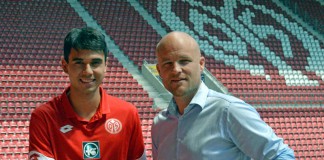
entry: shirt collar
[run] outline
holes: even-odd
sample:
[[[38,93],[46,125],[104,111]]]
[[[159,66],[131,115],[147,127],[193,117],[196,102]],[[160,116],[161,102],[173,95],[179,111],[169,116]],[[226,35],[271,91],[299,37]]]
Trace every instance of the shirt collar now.
[[[101,116],[110,113],[110,108],[107,97],[108,97],[105,91],[102,87],[99,87],[100,92],[101,94],[101,98],[100,102],[99,107],[96,112],[94,116],[96,116],[103,117]],[[63,93],[61,97],[62,99],[62,105],[64,109],[65,115],[66,113],[67,118],[76,118],[78,117],[73,108],[69,100],[68,96],[69,90],[70,92],[70,87],[68,87]]]
[[[198,105],[203,109],[205,106],[206,101],[209,90],[207,86],[203,83],[205,82],[201,82],[200,86],[197,92],[191,101],[189,105],[196,104]]]
[[[195,106],[199,106],[203,109],[205,106],[206,101],[209,90],[207,86],[203,83],[205,82],[201,82],[201,83],[197,92],[189,104],[186,108],[185,110],[186,112],[186,109],[189,109]],[[179,114],[177,106],[174,99],[173,97],[169,104],[168,109],[167,109],[170,115],[179,116]]]

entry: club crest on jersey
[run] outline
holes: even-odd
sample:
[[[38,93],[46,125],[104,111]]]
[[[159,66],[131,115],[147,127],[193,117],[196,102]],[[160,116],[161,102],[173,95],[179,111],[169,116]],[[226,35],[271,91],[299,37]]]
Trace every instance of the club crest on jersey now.
[[[82,142],[83,150],[83,158],[86,159],[96,159],[100,158],[100,149],[99,142],[97,141],[94,141],[90,142]]]
[[[116,134],[120,132],[122,129],[122,124],[118,119],[112,118],[107,120],[106,119],[105,128],[108,132],[112,134]]]

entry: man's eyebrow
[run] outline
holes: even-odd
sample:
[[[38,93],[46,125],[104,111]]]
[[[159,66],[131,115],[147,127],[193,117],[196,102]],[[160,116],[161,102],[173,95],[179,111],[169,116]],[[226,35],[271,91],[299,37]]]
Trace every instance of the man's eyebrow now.
[[[103,61],[103,59],[99,58],[96,58],[92,59],[92,61]]]
[[[72,61],[83,61],[83,59],[79,58],[73,58]]]
[[[83,61],[83,59],[81,58],[73,58],[72,61]],[[90,61],[104,61],[100,58],[95,58]]]

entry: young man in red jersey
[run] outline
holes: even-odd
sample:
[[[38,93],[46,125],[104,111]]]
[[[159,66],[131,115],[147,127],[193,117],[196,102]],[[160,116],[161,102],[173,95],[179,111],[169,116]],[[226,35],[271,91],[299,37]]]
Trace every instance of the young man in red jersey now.
[[[61,96],[56,97],[50,101],[36,108],[32,114],[30,122],[29,155],[29,159],[43,159],[47,160],[56,159],[90,159],[129,160],[141,158],[145,158],[144,150],[144,146],[140,121],[137,110],[132,104],[106,94],[106,91],[100,86],[103,80],[107,66],[107,55],[108,51],[104,35],[92,28],[83,28],[81,29],[72,29],[70,33],[65,37],[64,46],[64,58],[62,58],[62,67],[65,73],[69,74],[70,85]]]

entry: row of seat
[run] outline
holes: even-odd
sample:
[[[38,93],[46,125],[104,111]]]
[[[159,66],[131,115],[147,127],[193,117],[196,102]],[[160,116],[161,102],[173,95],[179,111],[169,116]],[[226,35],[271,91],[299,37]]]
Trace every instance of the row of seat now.
[[[295,90],[295,86],[301,86],[303,92],[320,92],[324,85],[323,81],[320,76],[320,74],[315,75],[307,70],[305,66],[310,62],[317,61],[321,63],[320,58],[313,59],[310,61],[306,58],[310,56],[308,49],[305,49],[305,43],[312,44],[312,41],[302,41],[296,36],[293,35],[289,37],[289,41],[284,41],[273,36],[269,36],[266,44],[271,50],[276,51],[276,55],[271,55],[269,58],[274,60],[278,57],[280,57],[280,61],[273,63],[267,59],[268,57],[264,58],[267,53],[260,53],[259,51],[255,51],[255,48],[248,46],[248,57],[243,56],[239,58],[237,62],[230,52],[222,58],[220,53],[214,56],[206,55],[206,66],[216,78],[222,82],[233,94],[237,93],[241,94],[238,83],[239,85],[243,80],[254,83],[248,86],[240,86],[244,88],[257,88],[254,86],[260,86],[260,91],[268,90],[262,88],[279,88],[281,93],[291,90]],[[171,7],[178,8],[173,10],[181,20],[186,21],[185,23],[189,23],[188,17],[184,17],[182,13],[190,12],[189,7],[198,4],[189,4],[192,2],[174,2]],[[146,2],[140,1],[143,6],[162,24],[163,24],[165,20],[160,19],[161,15],[173,15],[166,13],[158,13],[156,6],[164,3],[157,3],[156,1]],[[297,79],[295,76],[295,72],[286,72],[281,70],[273,64],[280,63],[284,61],[294,69],[302,71],[304,76],[301,77],[301,74],[296,72]],[[258,11],[258,15],[255,17],[254,22],[262,23],[263,21],[267,21],[267,25],[277,26],[277,22]],[[286,43],[291,45],[294,57],[292,58],[286,58],[281,50],[282,46],[286,46]],[[199,42],[204,52],[214,52],[216,48],[210,48],[210,43],[204,43],[206,38],[198,36],[198,38],[202,38],[203,42]],[[253,2],[259,5],[265,5],[270,8],[274,7],[277,12],[286,16],[286,14],[273,4],[265,2],[264,3]],[[255,69],[260,72],[252,73],[251,67],[252,67],[251,63],[261,65],[268,69],[262,73],[263,70],[259,68]],[[217,34],[223,31],[218,28],[214,28],[214,30],[208,30],[208,34]],[[249,65],[241,65],[244,67],[236,66],[243,59],[247,59],[250,63]],[[250,70],[243,79],[240,74],[241,69]],[[211,12],[204,12],[209,17],[215,18],[221,22],[221,18],[216,17],[211,14]],[[269,73],[268,77],[264,75],[260,78],[264,79],[258,83],[254,77],[260,76]],[[217,8],[222,4],[218,4],[214,1],[213,5]],[[229,58],[227,63],[225,59],[225,65],[223,61],[226,56],[230,57]],[[222,68],[233,68],[230,72]],[[255,43],[256,48],[261,47],[259,43]],[[242,2],[238,8],[245,7]],[[229,78],[224,78],[224,73],[227,74]],[[253,92],[259,92],[258,88],[253,90]],[[219,48],[226,52],[223,46]],[[292,28],[292,30],[300,30],[297,28]],[[229,41],[233,42],[233,39],[229,39],[226,43]],[[216,57],[221,59],[214,61]],[[288,30],[286,34],[291,35]],[[313,56],[322,57],[318,55],[311,55]],[[198,22],[203,19],[197,19]],[[271,72],[269,71],[276,71],[277,73]],[[206,23],[205,30],[208,26]],[[235,64],[235,68],[231,66]],[[267,83],[267,87],[263,85]],[[318,50],[320,53],[322,50]]]
[[[3,94],[2,90],[7,90],[7,82],[13,80],[10,75],[24,75],[24,71],[29,70],[35,71],[38,70],[42,71],[45,67],[53,69],[60,64],[60,57],[63,53],[62,48],[62,43],[64,36],[71,28],[85,26],[85,24],[73,9],[69,5],[66,1],[30,1],[26,2],[16,1],[0,1],[1,22],[0,27],[1,28],[0,55],[3,59],[0,61],[1,85],[1,99],[8,100],[7,94]],[[7,108],[1,101],[0,128],[0,159],[28,159],[28,126],[31,110],[24,109],[33,109],[38,105],[44,102],[31,101],[27,105],[31,108],[17,107],[11,107]],[[22,76],[21,81],[26,80],[28,74],[32,74],[35,72],[26,72],[26,76]],[[30,83],[20,87],[33,87]],[[44,72],[40,72],[39,75],[47,74]],[[5,111],[2,109],[10,109],[15,109]],[[20,137],[23,141],[16,140]],[[6,100],[5,105],[9,104]],[[20,104],[26,106],[26,104],[22,103]],[[34,81],[40,82],[35,79]],[[15,112],[15,114],[10,113]]]
[[[309,0],[305,1],[301,0],[292,1],[288,0],[280,0],[283,4],[292,10],[292,12],[296,13],[297,14],[302,18],[309,23],[314,26],[315,29],[319,30],[319,32],[324,33],[324,29],[319,26],[322,26],[324,23],[322,20],[323,13],[320,11],[323,10],[323,6],[319,1],[315,0]]]
[[[324,128],[323,124],[324,120],[324,108],[320,107],[310,108],[285,108],[278,107],[274,108],[257,108],[258,111],[263,120],[271,126],[277,134],[283,138],[295,152],[296,158],[301,159],[309,158],[314,159],[323,157],[322,153],[324,150],[323,141],[324,143]],[[309,155],[304,153],[314,153],[314,155]]]

